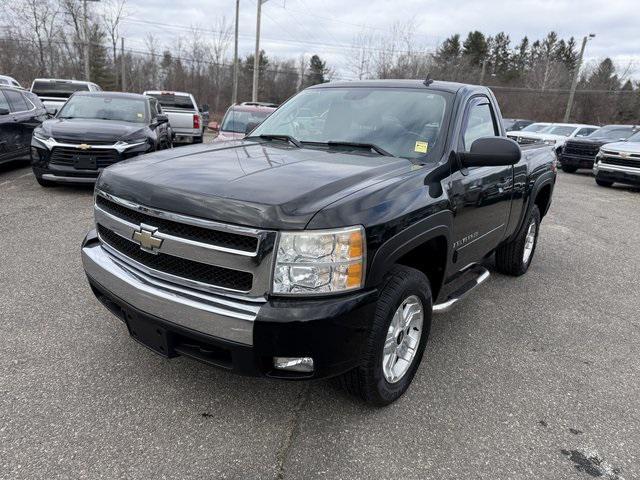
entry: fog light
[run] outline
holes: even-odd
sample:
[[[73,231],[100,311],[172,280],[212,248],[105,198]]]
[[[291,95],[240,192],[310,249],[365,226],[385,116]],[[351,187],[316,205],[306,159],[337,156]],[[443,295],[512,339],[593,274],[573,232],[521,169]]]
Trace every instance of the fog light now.
[[[300,372],[313,372],[314,366],[313,358],[309,357],[274,357],[273,360],[274,366],[276,369]]]

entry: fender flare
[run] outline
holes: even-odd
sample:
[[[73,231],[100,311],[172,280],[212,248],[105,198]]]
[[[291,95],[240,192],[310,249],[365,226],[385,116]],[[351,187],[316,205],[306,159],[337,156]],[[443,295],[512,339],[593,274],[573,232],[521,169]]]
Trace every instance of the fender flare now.
[[[514,232],[509,239],[510,240],[517,237],[521,231],[535,203],[535,199],[542,188],[548,185],[551,185],[551,194],[549,204],[547,208],[550,204],[555,184],[555,174],[552,172],[547,172],[536,179],[531,189],[527,199],[526,208],[523,209],[523,212],[519,220],[518,225]],[[542,216],[547,212],[540,212]]]
[[[436,213],[409,226],[385,241],[376,251],[371,261],[367,276],[367,284],[373,286],[379,285],[386,275],[401,257],[423,244],[437,237],[444,237],[446,241],[446,254],[444,264],[445,271],[450,263],[451,243],[451,230],[453,222],[453,215],[451,211],[447,210]]]

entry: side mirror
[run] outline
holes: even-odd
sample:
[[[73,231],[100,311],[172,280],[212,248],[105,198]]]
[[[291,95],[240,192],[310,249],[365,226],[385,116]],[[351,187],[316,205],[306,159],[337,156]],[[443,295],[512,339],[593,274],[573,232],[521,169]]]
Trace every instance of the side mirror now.
[[[165,114],[157,114],[155,118],[153,123],[156,125],[159,125],[170,122],[169,121],[168,116]]]
[[[218,122],[216,121],[211,121],[210,123],[209,121],[208,128],[211,130],[215,132],[217,132],[220,130],[220,126]]]
[[[510,139],[502,137],[484,137],[476,140],[472,143],[470,151],[457,153],[463,167],[500,166],[505,166],[517,164],[521,157],[521,152],[520,148],[516,142]]]
[[[259,124],[259,122],[248,122],[245,128],[245,135],[247,135],[253,131]]]
[[[0,115],[7,115],[11,112],[10,111],[9,109],[4,107],[0,107]]]

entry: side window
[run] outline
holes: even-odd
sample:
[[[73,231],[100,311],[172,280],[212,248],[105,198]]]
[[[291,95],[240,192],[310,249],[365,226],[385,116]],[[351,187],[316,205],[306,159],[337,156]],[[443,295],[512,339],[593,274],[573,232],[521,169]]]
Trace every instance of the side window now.
[[[4,95],[3,90],[0,90],[0,108],[9,109],[10,111],[10,107],[8,102]]]
[[[582,128],[576,133],[576,137],[585,137],[589,135],[595,131],[596,130],[598,130],[595,128]]]
[[[473,142],[479,138],[490,136],[497,136],[498,132],[496,128],[496,123],[488,99],[481,99],[474,101],[469,109],[465,127],[462,138],[464,150],[469,151]]]
[[[150,105],[151,117],[154,118],[160,113],[158,107],[157,101],[152,99],[151,101],[150,99]]]
[[[20,92],[11,90],[5,90],[5,95],[11,107],[11,112],[21,112],[30,110],[32,108],[27,102]]]

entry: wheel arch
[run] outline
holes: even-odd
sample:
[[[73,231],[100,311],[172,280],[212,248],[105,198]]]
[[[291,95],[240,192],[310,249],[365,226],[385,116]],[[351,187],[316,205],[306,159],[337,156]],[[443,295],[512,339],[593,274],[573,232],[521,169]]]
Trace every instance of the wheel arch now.
[[[391,269],[396,265],[402,265],[417,269],[425,274],[430,281],[434,302],[441,289],[449,263],[452,213],[446,210],[420,221],[391,237],[377,249],[372,259],[367,278],[367,284],[372,286],[380,284]]]

